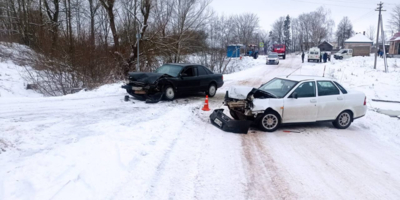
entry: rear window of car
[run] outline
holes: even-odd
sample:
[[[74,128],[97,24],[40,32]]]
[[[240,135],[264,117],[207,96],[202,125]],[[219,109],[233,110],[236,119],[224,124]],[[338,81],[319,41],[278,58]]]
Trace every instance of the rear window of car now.
[[[330,81],[319,81],[317,82],[318,88],[318,95],[321,96],[338,95],[340,94],[339,89]]]
[[[348,93],[346,89],[341,85],[337,82],[335,80],[334,82],[336,85],[340,90],[343,94],[347,94]]]
[[[203,67],[207,73],[208,74],[213,74],[213,72],[209,69],[207,67]]]
[[[198,75],[200,76],[205,75],[207,75],[207,71],[203,68],[205,67],[199,66],[197,67],[198,71]]]

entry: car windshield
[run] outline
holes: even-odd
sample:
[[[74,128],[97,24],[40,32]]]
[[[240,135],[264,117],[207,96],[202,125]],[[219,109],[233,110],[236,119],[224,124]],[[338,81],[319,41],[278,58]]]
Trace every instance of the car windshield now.
[[[265,91],[272,94],[278,98],[282,98],[299,82],[295,81],[287,80],[283,79],[275,78],[263,85],[259,88],[260,90]]]
[[[156,74],[157,73],[167,74],[174,77],[178,77],[179,73],[182,69],[182,67],[181,66],[173,65],[164,65],[162,66],[156,70]]]
[[[343,50],[338,51],[338,53],[342,53],[346,50],[341,49]]]
[[[268,58],[277,58],[279,56],[276,54],[272,54],[268,55]]]

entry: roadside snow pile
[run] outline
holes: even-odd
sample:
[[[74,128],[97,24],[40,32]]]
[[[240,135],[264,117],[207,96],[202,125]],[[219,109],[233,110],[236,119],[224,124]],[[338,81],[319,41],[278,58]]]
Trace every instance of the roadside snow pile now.
[[[26,72],[26,68],[29,68],[29,66],[20,66],[25,64],[25,60],[30,56],[35,54],[31,49],[23,45],[18,44],[14,43],[8,43],[0,42],[0,98],[20,97],[39,97],[44,96],[32,90],[26,90],[27,83],[24,80],[22,75]]]
[[[10,43],[0,42],[0,62],[3,62],[11,60],[15,63],[23,63],[25,59],[29,58],[30,56],[35,55],[35,52],[33,51],[28,47],[27,46],[15,43]]]
[[[32,90],[27,90],[26,87],[26,83],[22,77],[21,74],[23,74],[25,71],[24,67],[19,66],[12,62],[12,61],[9,60],[5,62],[0,62],[0,98],[8,97],[39,97],[44,96]]]
[[[121,88],[121,86],[124,84],[122,82],[116,83],[104,85],[96,89],[88,91],[84,90],[81,90],[80,92],[73,94],[66,95],[62,98],[68,99],[83,98],[91,98],[105,96],[115,96],[113,95],[124,97],[122,96],[126,94],[126,90]]]

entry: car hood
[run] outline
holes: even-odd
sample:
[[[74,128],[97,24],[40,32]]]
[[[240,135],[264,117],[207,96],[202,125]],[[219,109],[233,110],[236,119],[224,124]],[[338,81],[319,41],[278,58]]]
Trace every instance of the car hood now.
[[[129,75],[129,80],[131,81],[140,82],[146,84],[153,84],[161,78],[168,77],[173,77],[167,74],[158,73],[144,72],[130,72]]]
[[[266,58],[269,60],[278,60],[280,58]]]
[[[246,99],[248,95],[253,89],[253,87],[241,86],[235,86],[237,87],[232,87],[228,89],[228,94],[230,99],[231,98],[241,100],[242,100]]]
[[[237,87],[232,87],[228,89],[228,97],[232,99],[241,100],[249,100],[249,96],[251,96],[251,95],[256,99],[276,98],[278,98],[277,97],[270,93],[259,89],[245,86],[235,86]]]

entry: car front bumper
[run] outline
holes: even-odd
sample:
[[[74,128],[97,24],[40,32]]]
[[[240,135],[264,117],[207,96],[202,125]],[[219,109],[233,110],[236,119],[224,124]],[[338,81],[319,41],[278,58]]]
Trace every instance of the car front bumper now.
[[[247,134],[249,128],[252,123],[252,121],[244,120],[234,120],[229,117],[223,113],[224,109],[216,109],[210,116],[210,120],[213,125],[227,132],[239,133],[243,134]]]

